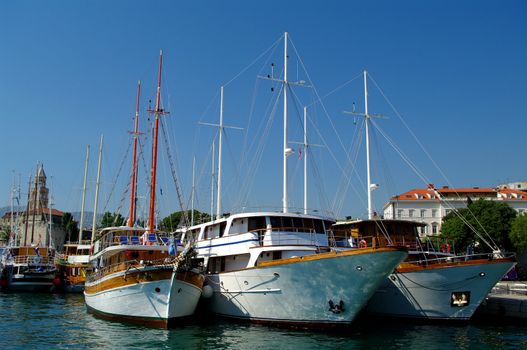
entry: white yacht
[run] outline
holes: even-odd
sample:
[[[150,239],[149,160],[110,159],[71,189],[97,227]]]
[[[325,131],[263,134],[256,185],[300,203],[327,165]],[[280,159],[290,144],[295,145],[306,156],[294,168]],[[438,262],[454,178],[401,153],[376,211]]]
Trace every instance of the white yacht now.
[[[288,213],[257,212],[231,215],[225,218],[190,227],[183,238],[196,240],[197,257],[205,267],[206,277],[203,295],[206,310],[218,315],[260,323],[279,324],[311,328],[330,327],[349,324],[364,306],[382,282],[407,255],[406,248],[399,247],[369,248],[344,252],[331,249],[327,231],[334,222],[316,216]]]

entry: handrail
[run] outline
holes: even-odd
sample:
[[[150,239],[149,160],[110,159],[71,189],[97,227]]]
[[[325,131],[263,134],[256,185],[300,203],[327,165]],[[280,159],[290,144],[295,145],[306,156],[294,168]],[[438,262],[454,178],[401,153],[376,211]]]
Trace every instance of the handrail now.
[[[141,262],[136,260],[130,260],[106,266],[92,270],[92,273],[87,274],[87,281],[92,282],[112,273],[122,271],[128,271],[138,267],[145,266],[157,266],[164,267],[174,265],[177,257],[167,257],[162,259],[143,261],[142,265]]]

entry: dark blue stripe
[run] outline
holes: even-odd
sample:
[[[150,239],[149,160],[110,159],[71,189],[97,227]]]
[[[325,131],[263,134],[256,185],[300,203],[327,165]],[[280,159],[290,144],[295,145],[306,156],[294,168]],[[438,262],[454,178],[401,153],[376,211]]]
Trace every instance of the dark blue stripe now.
[[[256,238],[252,238],[254,239],[250,239],[241,241],[225,243],[221,244],[205,246],[198,246],[197,249],[203,249],[216,247],[230,245],[242,243],[251,242],[256,242],[260,241]]]

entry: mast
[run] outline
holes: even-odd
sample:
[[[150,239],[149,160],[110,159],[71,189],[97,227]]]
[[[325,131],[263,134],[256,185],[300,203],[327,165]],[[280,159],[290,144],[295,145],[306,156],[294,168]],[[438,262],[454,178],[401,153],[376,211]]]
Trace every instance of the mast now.
[[[30,199],[30,195],[32,178],[30,174],[28,185],[28,192],[26,210],[25,217],[25,221],[24,240],[24,244],[22,245],[26,246],[27,242],[28,225],[29,219],[29,215]]]
[[[212,170],[211,197],[211,202],[210,215],[212,220],[214,220],[214,202],[215,174],[215,140],[213,140],[212,149],[212,163],[211,168],[212,166]]]
[[[162,50],[160,50],[159,68],[158,75],[158,80],[155,112],[155,121],[153,143],[152,165],[151,174],[151,189],[150,196],[149,219],[149,223],[147,229],[148,232],[153,232],[154,228],[155,204],[156,177],[157,157],[157,147],[159,123],[159,118],[163,111],[160,105],[161,78],[162,66]]]
[[[222,214],[221,199],[221,188],[222,166],[222,148],[223,126],[223,93],[225,87],[221,86],[220,91],[220,115],[219,134],[218,165],[217,200],[216,215],[216,219],[220,219]]]
[[[14,204],[15,188],[16,184],[15,182],[15,178],[13,175],[13,186],[11,191],[10,216],[10,224],[9,245],[15,245],[11,243],[13,243],[14,229],[14,212],[13,214],[14,208]]]
[[[101,134],[99,151],[98,166],[96,183],[95,192],[94,208],[92,224],[92,230],[91,243],[92,245],[95,239],[96,228],[97,212],[98,200],[99,192],[100,178],[101,168],[102,156],[103,142],[103,134],[102,136]]]
[[[191,226],[195,225],[194,224],[194,209],[195,189],[195,156],[193,157],[192,170],[192,184],[191,203]]]
[[[38,172],[39,166],[37,163],[37,170],[35,179],[35,183],[34,192],[35,190],[34,197],[33,208],[32,219],[32,223],[31,240],[30,244],[32,244],[34,239],[35,217],[36,218],[37,198],[37,190],[38,182],[37,180],[38,176]]]
[[[307,108],[305,105],[304,110],[304,141],[303,145],[304,151],[304,214],[308,214],[307,187],[307,157],[308,153],[307,134]]]
[[[134,139],[133,150],[132,171],[131,186],[130,209],[130,213],[128,223],[129,228],[134,226],[136,212],[136,195],[137,173],[137,162],[136,164],[137,156],[137,149],[138,127],[139,110],[140,90],[140,81],[138,81],[137,98],[136,103],[135,124],[135,128],[133,134]]]
[[[57,248],[52,245],[52,189],[53,191],[52,182],[52,176],[50,176],[50,184],[48,206],[49,206],[48,211],[49,209],[49,223],[48,228],[49,226],[48,234],[45,240],[45,245],[46,247]]]
[[[89,156],[90,150],[90,146],[88,145],[87,147],[85,163],[85,167],[83,185],[82,199],[81,208],[81,212],[79,228],[80,228],[79,233],[78,244],[82,244],[82,236],[84,224],[85,199],[86,191],[86,186],[88,171]]]
[[[289,33],[285,32],[284,37],[284,76],[283,113],[284,118],[283,123],[283,144],[284,142],[283,149],[284,147],[283,154],[283,213],[288,213],[288,190],[287,177],[288,173],[287,162],[287,157],[290,155],[291,151],[288,147],[287,134],[287,91],[288,87],[287,74],[288,59],[287,50],[288,38],[288,34]]]
[[[373,192],[371,181],[371,172],[370,159],[369,136],[369,121],[370,117],[368,111],[368,101],[367,78],[367,72],[368,71],[364,70],[364,87],[365,109],[365,121],[366,143],[366,151],[367,173],[367,184],[368,206],[368,218],[370,221],[373,217],[372,202],[372,190]]]

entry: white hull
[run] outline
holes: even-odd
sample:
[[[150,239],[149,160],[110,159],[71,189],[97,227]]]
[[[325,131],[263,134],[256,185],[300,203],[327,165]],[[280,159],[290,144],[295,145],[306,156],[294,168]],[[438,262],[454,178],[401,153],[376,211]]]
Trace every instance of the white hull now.
[[[242,270],[208,275],[205,282],[215,290],[208,305],[210,311],[219,315],[259,322],[293,324],[304,326],[349,324],[366,303],[383,280],[407,255],[406,250],[390,251],[373,251],[350,255],[344,255],[315,260],[306,259],[288,263],[286,258],[283,264],[250,268]],[[330,300],[335,304],[343,303],[343,311],[330,310]]]
[[[428,269],[411,272],[401,272],[392,274],[386,279],[370,300],[366,309],[368,313],[383,316],[434,319],[468,320],[492,288],[514,264],[512,261],[483,261],[477,264],[463,264],[439,268]],[[465,296],[467,302],[453,302],[453,292],[458,296]]]
[[[186,282],[176,279],[176,274],[173,273],[171,278],[148,282],[136,283],[115,288],[92,294],[84,293],[87,306],[92,311],[110,318],[139,322],[144,322],[162,325],[167,325],[168,321],[178,318],[193,315],[201,294],[201,289],[196,286]]]

